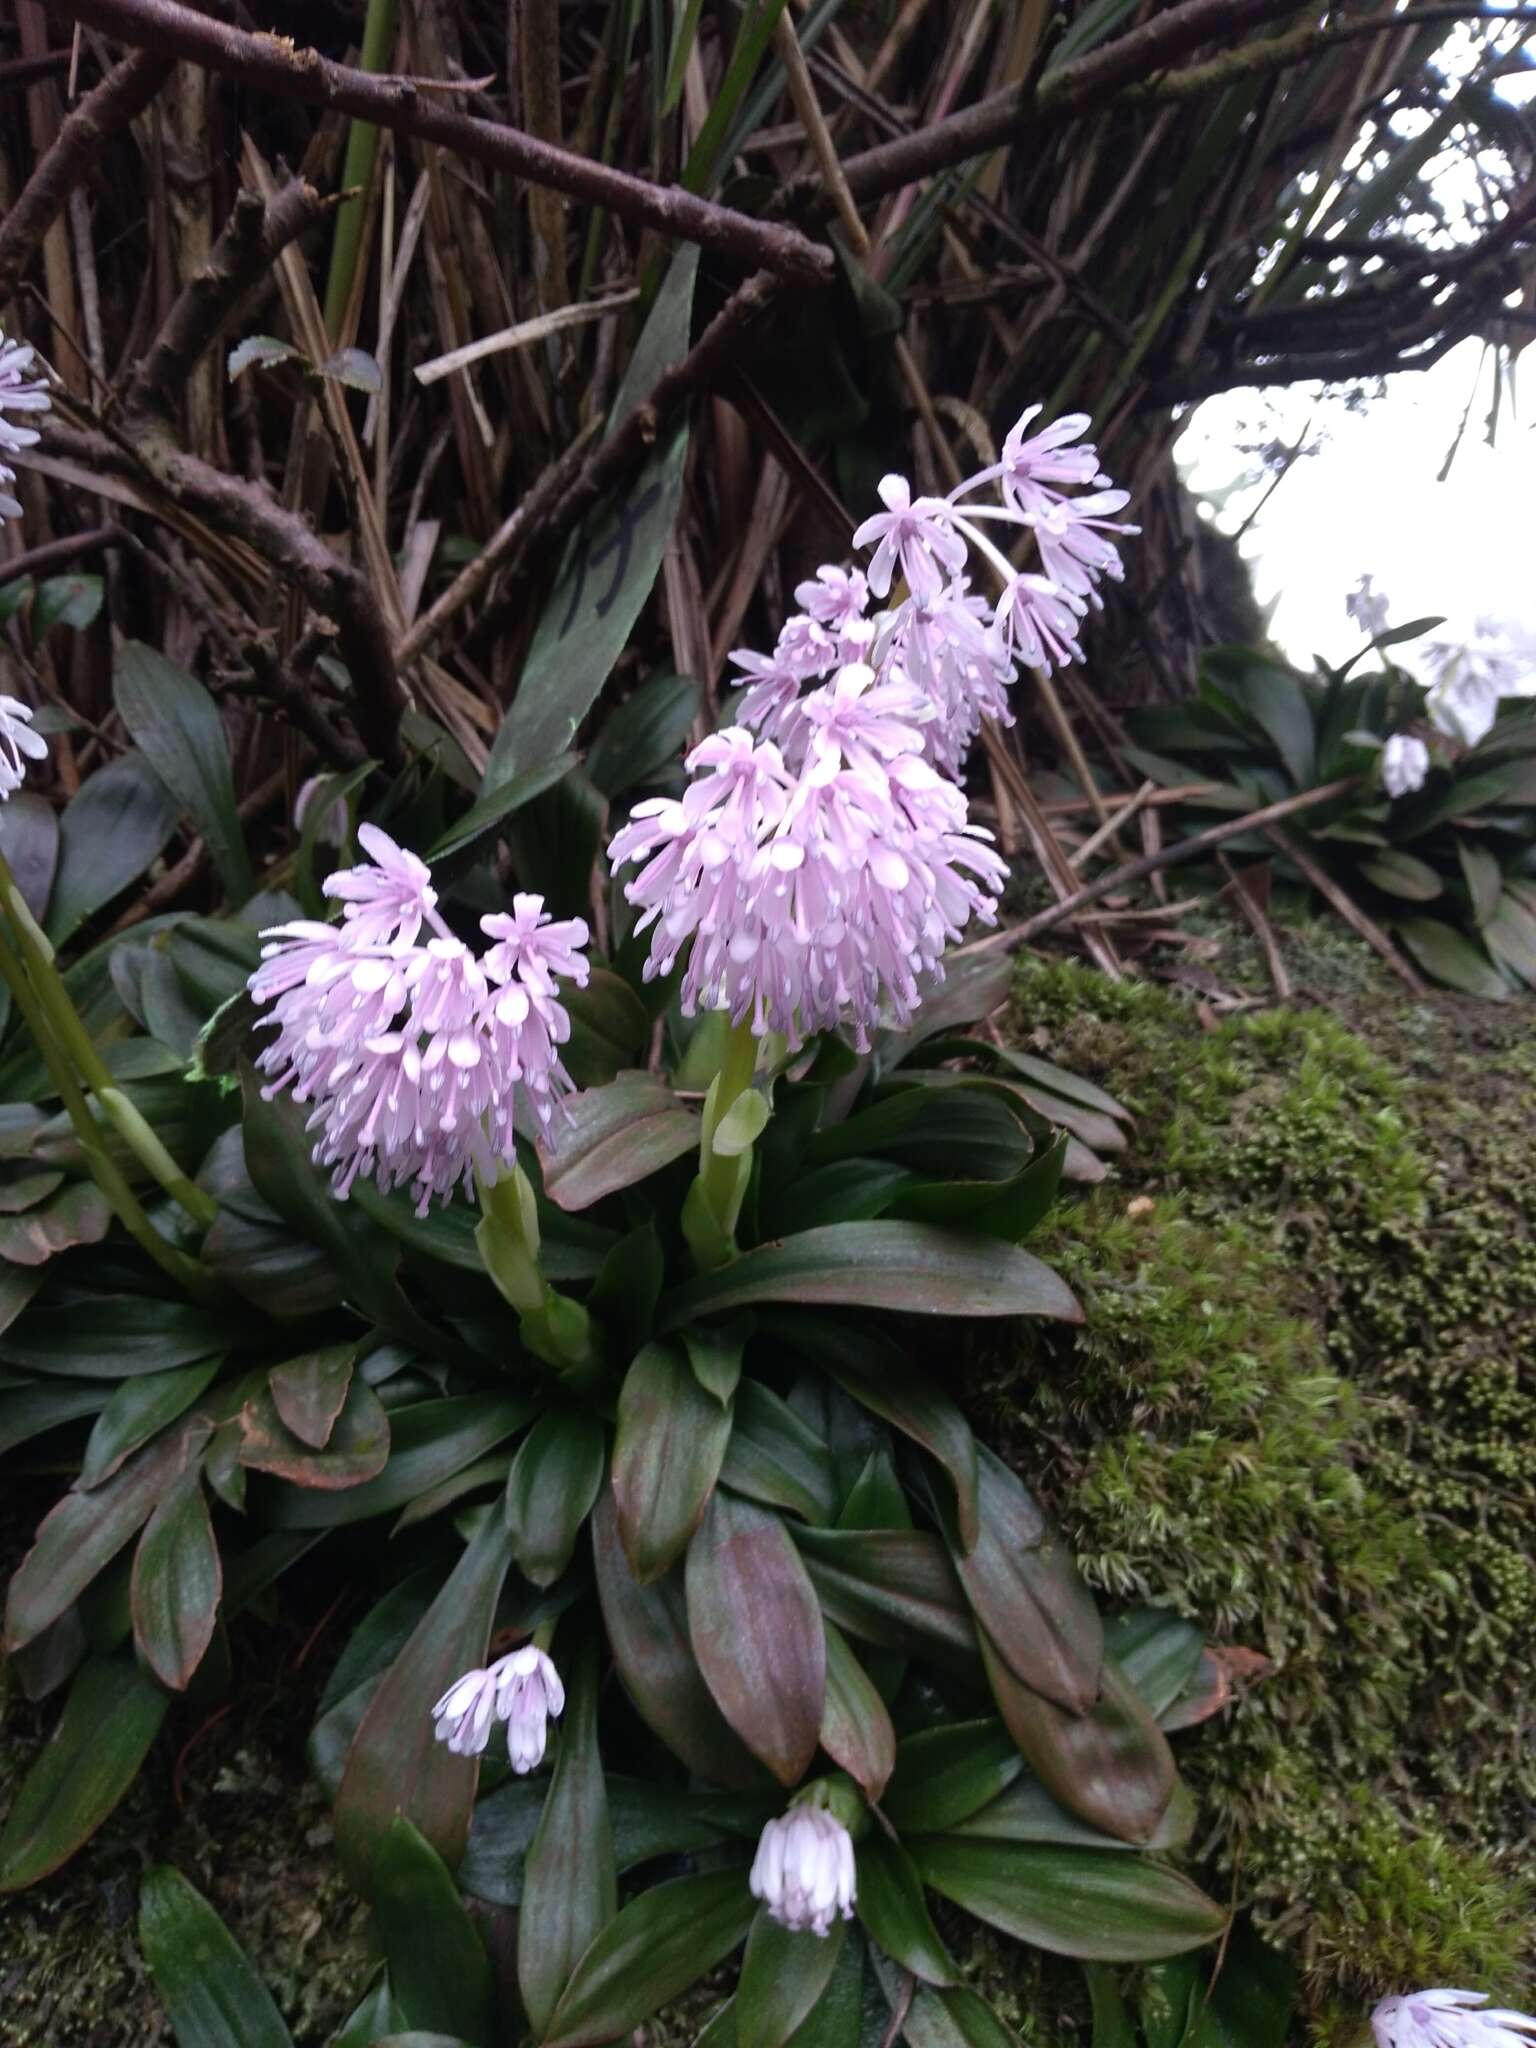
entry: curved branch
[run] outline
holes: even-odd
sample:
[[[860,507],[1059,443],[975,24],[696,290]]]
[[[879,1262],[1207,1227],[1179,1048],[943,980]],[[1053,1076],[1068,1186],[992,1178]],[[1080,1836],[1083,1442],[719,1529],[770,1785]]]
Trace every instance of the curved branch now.
[[[169,57],[140,48],[119,63],[65,118],[53,143],[0,223],[0,302],[8,300],[40,243],[63,209],[71,192],[101,155],[112,135],[129,123],[152,100],[173,67]]]
[[[766,223],[700,198],[680,187],[661,187],[533,137],[515,128],[464,113],[435,100],[414,80],[339,65],[276,34],[251,34],[193,11],[176,0],[47,0],[52,11],[168,57],[179,58],[286,96],[344,112],[368,122],[418,137],[613,212],[626,220],[697,243],[740,267],[762,268],[814,282],[829,283],[836,271],[832,252],[787,227]]]

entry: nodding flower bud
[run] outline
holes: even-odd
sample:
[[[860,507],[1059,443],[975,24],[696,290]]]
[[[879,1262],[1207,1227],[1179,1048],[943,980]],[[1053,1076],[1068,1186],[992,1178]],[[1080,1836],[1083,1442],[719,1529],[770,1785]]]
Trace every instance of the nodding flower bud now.
[[[10,695],[0,695],[0,801],[5,801],[21,787],[25,776],[24,756],[34,761],[46,758],[47,746],[42,736],[33,730],[31,723],[33,715],[31,708]]]
[[[486,1748],[493,1725],[499,1719],[507,1725],[508,1754],[514,1771],[523,1776],[537,1767],[545,1753],[548,1720],[561,1714],[566,1700],[563,1685],[549,1656],[530,1643],[484,1668],[476,1668],[459,1677],[432,1709],[436,1736],[454,1755],[480,1755]]]
[[[792,1805],[786,1813],[769,1821],[762,1830],[749,1881],[751,1894],[762,1902],[770,1917],[791,1931],[808,1931],[825,1938],[836,1918],[851,1919],[856,1895],[856,1871],[853,1844],[848,1828],[824,1805],[808,1801]]]
[[[1487,1994],[1443,1987],[1383,1999],[1371,2013],[1370,2023],[1378,2048],[1531,2048],[1536,2038],[1536,2018],[1510,2010],[1480,2010],[1487,2005]]]
[[[1417,791],[1426,779],[1430,764],[1428,748],[1422,739],[1409,734],[1396,734],[1389,738],[1383,747],[1380,764],[1382,788],[1389,798],[1394,799]]]

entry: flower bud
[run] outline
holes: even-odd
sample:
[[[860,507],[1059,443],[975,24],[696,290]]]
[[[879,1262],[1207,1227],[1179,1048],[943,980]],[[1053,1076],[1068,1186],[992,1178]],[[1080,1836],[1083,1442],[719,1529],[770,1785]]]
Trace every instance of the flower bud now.
[[[835,1917],[851,1918],[856,1894],[856,1876],[853,1844],[848,1828],[823,1805],[806,1802],[794,1805],[784,1814],[769,1821],[763,1829],[750,1875],[750,1892],[763,1903],[772,1918],[791,1931],[810,1931],[826,1937]]]

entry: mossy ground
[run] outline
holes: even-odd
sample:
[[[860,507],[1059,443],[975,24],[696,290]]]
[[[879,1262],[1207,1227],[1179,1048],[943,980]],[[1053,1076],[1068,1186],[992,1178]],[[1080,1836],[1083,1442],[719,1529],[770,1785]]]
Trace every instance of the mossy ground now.
[[[1277,1668],[1182,1749],[1211,1829],[1205,1851],[1299,1957],[1322,2030],[1384,1990],[1433,1981],[1528,1995],[1536,1936],[1529,1644],[1536,1599],[1536,1043],[1530,1005],[1408,998],[1327,939],[1319,1000],[1235,1015],[1208,1031],[1182,997],[1068,966],[1024,968],[1012,1017],[1013,1035],[1114,1090],[1138,1117],[1133,1144],[1089,1200],[1062,1208],[1043,1251],[1069,1275],[1088,1312],[1084,1331],[987,1358],[973,1418],[1038,1483],[1105,1592],[1171,1604],[1205,1622],[1215,1640],[1260,1650]]]

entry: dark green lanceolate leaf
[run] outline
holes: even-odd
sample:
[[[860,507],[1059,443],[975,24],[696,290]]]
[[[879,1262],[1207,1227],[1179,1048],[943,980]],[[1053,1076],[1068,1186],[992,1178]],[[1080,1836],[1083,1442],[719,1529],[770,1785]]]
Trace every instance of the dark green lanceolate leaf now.
[[[177,826],[178,805],[144,754],[132,750],[91,774],[67,807],[61,820],[59,861],[45,927],[54,945],[62,945],[84,922],[136,880],[161,853]]]
[[[268,1382],[273,1407],[279,1420],[300,1442],[312,1450],[321,1451],[327,1447],[347,1401],[357,1349],[351,1345],[336,1345],[306,1354],[271,1369]]]
[[[284,1424],[270,1385],[243,1406],[240,1417],[242,1438],[238,1461],[247,1469],[264,1472],[301,1489],[335,1493],[357,1488],[381,1474],[387,1463],[391,1442],[389,1418],[374,1390],[358,1376],[346,1388],[344,1399],[323,1449],[316,1449]]]
[[[499,1515],[486,1518],[442,1589],[385,1676],[363,1716],[347,1758],[335,1810],[338,1852],[351,1881],[360,1891],[371,1892],[377,1851],[396,1813],[403,1813],[450,1866],[456,1866],[465,1848],[478,1778],[478,1759],[456,1757],[436,1741],[429,1709],[458,1677],[485,1662],[495,1608],[511,1557],[510,1539]]]
[[[1070,1550],[1047,1527],[1038,1508],[1018,1477],[984,1445],[978,1452],[978,1535],[969,1553],[958,1541],[953,1548],[956,1568],[967,1597],[985,1629],[1017,1677],[1038,1694],[1074,1713],[1082,1713],[1097,1697],[1103,1652],[1103,1629],[1096,1605],[1080,1576]]]
[[[512,1396],[472,1395],[417,1403],[396,1411],[389,1419],[389,1456],[377,1476],[335,1491],[303,1487],[278,1491],[266,1504],[267,1519],[279,1526],[294,1529],[318,1529],[361,1520],[406,1507],[427,1490],[447,1480],[495,1448],[529,1419],[532,1403]]]
[[[604,1430],[594,1417],[572,1409],[549,1412],[534,1424],[517,1451],[507,1479],[504,1512],[513,1545],[513,1557],[523,1575],[541,1588],[554,1584],[569,1564],[581,1529],[602,1484],[607,1459]]]
[[[683,1877],[649,1889],[624,1908],[587,1949],[551,2020],[542,2048],[588,2048],[620,2038],[722,1961],[745,1937],[755,1915],[744,1869]]]
[[[205,1656],[214,1634],[222,1588],[222,1564],[198,1470],[186,1472],[154,1510],[135,1551],[131,1587],[134,1640],[151,1671],[172,1691],[184,1691]]]
[[[88,1493],[72,1490],[53,1508],[40,1525],[35,1542],[10,1581],[6,1611],[6,1638],[12,1651],[25,1645],[58,1617],[140,1530],[161,1500],[171,1492],[210,1433],[210,1426],[193,1418],[133,1455],[108,1482]]]
[[[1536,987],[1536,912],[1517,895],[1506,889],[1482,929],[1483,940],[1495,958],[1529,987]]]
[[[576,768],[576,756],[563,751],[490,789],[442,835],[430,850],[428,858],[438,863],[463,852],[563,780]]]
[[[919,1176],[908,1168],[888,1160],[857,1157],[833,1160],[770,1192],[760,1211],[761,1228],[770,1236],[778,1237],[838,1222],[870,1221],[885,1215],[909,1189],[922,1184]]]
[[[86,1444],[79,1480],[82,1490],[94,1488],[113,1475],[128,1457],[175,1420],[195,1403],[216,1377],[222,1360],[216,1357],[167,1371],[124,1380],[115,1388],[103,1406]]]
[[[1204,1630],[1171,1610],[1147,1607],[1123,1611],[1105,1626],[1106,1649],[1153,1716],[1160,1719],[1184,1693],[1195,1676],[1205,1645]]]
[[[15,791],[0,810],[0,850],[33,917],[41,924],[45,918],[57,864],[59,839],[58,814],[44,797],[31,790]]]
[[[444,2033],[480,2048],[489,2048],[495,2037],[493,1983],[488,1958],[451,1874],[438,1853],[409,1820],[398,1814],[385,1830],[376,1854],[372,1899],[374,1924],[385,1954],[393,2000],[411,2027]]]
[[[390,1240],[381,1238],[357,1204],[336,1201],[324,1175],[313,1165],[305,1109],[285,1095],[266,1100],[255,1068],[242,1056],[238,1066],[242,1097],[245,1164],[256,1192],[271,1209],[329,1257],[347,1297],[389,1334],[431,1352],[440,1347],[441,1336],[411,1307],[394,1278],[399,1253]]]
[[[699,1118],[661,1081],[643,1072],[624,1073],[607,1086],[570,1097],[567,1116],[556,1125],[552,1140],[539,1146],[544,1188],[550,1200],[569,1212],[587,1208],[607,1195],[636,1184],[699,1145]]]
[[[923,1882],[992,1927],[1050,1952],[1092,1961],[1145,1962],[1181,1953],[1219,1938],[1227,1923],[1224,1911],[1181,1875],[1136,1856],[1087,1849],[1021,1846],[973,1839],[935,1836],[911,1845]]]
[[[957,1032],[988,1017],[1007,998],[1013,986],[1015,970],[1005,956],[994,953],[955,958],[946,964],[945,978],[929,991],[926,987],[910,1033],[881,1035],[877,1043],[881,1071],[888,1072],[920,1045],[926,1049],[933,1037]]]
[[[803,1776],[817,1748],[826,1698],[826,1650],[821,1611],[807,1572],[779,1516],[726,1493],[715,1493],[686,1556],[686,1593],[689,1633],[697,1663],[727,1722],[784,1786],[792,1786]]]
[[[61,1866],[111,1813],[134,1780],[170,1704],[169,1695],[144,1674],[129,1656],[90,1658],[76,1675],[59,1722],[22,1783],[0,1834],[0,1891],[19,1891]]]
[[[163,1864],[146,1872],[140,1895],[139,1938],[155,1986],[165,2004],[179,2048],[291,2048],[291,2037],[271,1996],[244,1953],[213,1909],[179,1872]]]
[[[130,641],[119,650],[114,676],[114,701],[127,729],[161,781],[201,833],[231,904],[243,903],[254,889],[254,878],[236,805],[228,744],[219,710],[203,684],[149,647]]]
[[[908,2048],[1023,2048],[1020,2036],[977,1994],[964,1985],[944,1989],[920,1985],[916,1990],[901,2031]]]
[[[730,1401],[739,1383],[745,1345],[751,1330],[750,1317],[738,1317],[716,1324],[690,1326],[681,1332],[681,1340],[691,1367],[701,1386],[720,1404]]]
[[[1096,1829],[1133,1843],[1148,1843],[1156,1833],[1177,1785],[1177,1772],[1167,1740],[1144,1705],[1110,1658],[1103,1662],[1100,1699],[1084,1712],[1067,1712],[1017,1678],[984,1628],[979,1632],[988,1679],[1003,1720],[1042,1783],[1061,1805]]]
[[[869,1108],[817,1132],[806,1151],[815,1163],[857,1156],[877,1156],[926,1174],[999,1183],[1015,1175],[1031,1157],[1032,1142],[1006,1101],[983,1081],[936,1089],[915,1075],[907,1085],[893,1088]]]
[[[760,1908],[750,1929],[733,2007],[737,2048],[786,2048],[825,1993],[839,1959],[846,1935],[845,1923],[835,1920],[827,1936],[788,1931]]]
[[[897,1347],[878,1332],[860,1329],[850,1323],[812,1316],[768,1316],[764,1327],[829,1373],[853,1398],[914,1441],[942,1466],[955,1489],[957,1520],[963,1544],[973,1546],[978,1534],[978,1468],[976,1440],[957,1405],[909,1362]]]
[[[0,1392],[0,1456],[34,1437],[79,1418],[99,1412],[107,1398],[106,1387],[100,1383],[84,1382],[74,1383],[44,1382]]]
[[[670,768],[675,768],[699,708],[699,686],[694,679],[676,673],[651,677],[608,717],[587,756],[586,770],[590,780],[611,800],[630,790],[653,783]]]
[[[1508,996],[1510,987],[1482,950],[1451,926],[1433,919],[1421,917],[1399,920],[1394,928],[1421,967],[1438,981],[1464,993],[1497,999]]]
[[[642,1586],[659,1578],[683,1555],[708,1506],[732,1432],[732,1411],[705,1391],[677,1344],[653,1343],[637,1354],[626,1375],[619,1395],[613,1463],[613,1492],[620,1538],[633,1575]]]
[[[568,1673],[568,1703],[561,1727],[554,1769],[536,1835],[526,1855],[518,1931],[518,1981],[536,2036],[542,2037],[579,1961],[617,1913],[616,1865],[596,1723],[599,1672],[596,1636],[588,1632],[576,1665]]]
[[[604,833],[607,802],[578,765],[534,802],[522,808],[505,833],[514,869],[523,886],[541,895],[555,916],[575,915],[590,908],[592,876]]]
[[[99,1243],[106,1235],[112,1220],[111,1207],[93,1181],[76,1181],[45,1195],[36,1205],[14,1214],[0,1214],[0,1260],[31,1267],[44,1265],[58,1254],[78,1245]]]
[[[828,1618],[852,1636],[880,1647],[927,1656],[974,1677],[978,1650],[975,1624],[944,1544],[926,1532],[902,1530],[827,1530],[797,1527],[793,1532]]]
[[[587,1300],[588,1311],[610,1332],[613,1343],[625,1352],[637,1351],[650,1339],[656,1306],[664,1280],[665,1257],[655,1224],[649,1219],[618,1241],[607,1255]]]
[[[899,1743],[892,1778],[882,1802],[883,1811],[902,1835],[944,1832],[990,1804],[1018,1778],[1024,1767],[1022,1756],[1000,1721],[988,1718],[924,1730]]]
[[[241,1333],[235,1317],[185,1304],[132,1295],[112,1295],[33,1308],[20,1323],[0,1332],[0,1359],[48,1375],[110,1380],[166,1371],[229,1349]]]
[[[585,987],[562,989],[561,998],[571,1019],[571,1035],[563,1051],[565,1063],[579,1089],[605,1086],[624,1070],[633,1069],[648,1040],[652,1019],[637,994],[620,975],[606,968],[593,968]]]
[[[1195,1801],[1182,1782],[1178,1783],[1156,1832],[1146,1841],[1134,1843],[1090,1825],[1056,1802],[1032,1773],[1023,1773],[992,1802],[944,1831],[956,1837],[977,1837],[1019,1843],[1094,1848],[1129,1854],[1142,1850],[1159,1854],[1172,1854],[1187,1846],[1196,1820]]]
[[[1019,1249],[920,1224],[867,1222],[825,1226],[756,1248],[722,1268],[680,1286],[662,1301],[658,1325],[666,1332],[701,1317],[760,1302],[796,1302],[814,1305],[849,1305],[900,1310],[912,1314],[980,1316],[1041,1315],[1077,1323],[1082,1313],[1066,1284],[1042,1262]]]
[[[528,652],[514,701],[497,734],[485,778],[486,794],[569,748],[625,643],[655,580],[680,499],[687,426],[668,433],[649,462],[613,497],[596,505],[574,535]],[[699,252],[687,246],[675,249],[613,407],[610,431],[643,401],[663,371],[686,353]]]
[[[727,1723],[706,1684],[690,1643],[681,1570],[646,1588],[632,1577],[619,1536],[616,1510],[610,1497],[599,1497],[592,1518],[594,1560],[604,1623],[619,1675],[639,1714],[677,1757],[706,1782],[745,1790],[763,1784],[762,1772]]]
[[[955,1967],[930,1917],[919,1874],[905,1848],[873,1828],[857,1850],[857,1910],[859,1919],[874,1942],[899,1965],[930,1984],[947,1987],[956,1981]]]
[[[879,1802],[893,1770],[896,1751],[895,1734],[886,1705],[874,1683],[834,1624],[823,1621],[826,1644],[826,1696],[820,1731],[821,1747],[854,1779],[871,1803]]]
[[[739,1385],[734,1405],[734,1424],[720,1477],[729,1488],[761,1504],[785,1508],[817,1526],[831,1521],[838,1506],[838,1490],[832,1456],[824,1440],[783,1400],[758,1381],[748,1380]]]
[[[1441,877],[1429,864],[1399,850],[1389,848],[1360,863],[1360,872],[1371,885],[1385,893],[1405,900],[1422,902],[1431,901],[1443,893]]]

